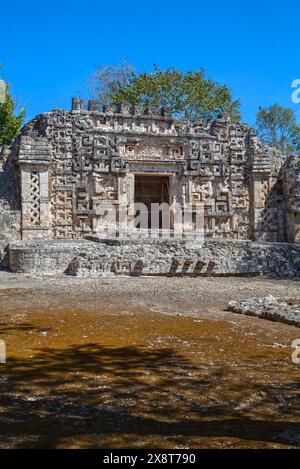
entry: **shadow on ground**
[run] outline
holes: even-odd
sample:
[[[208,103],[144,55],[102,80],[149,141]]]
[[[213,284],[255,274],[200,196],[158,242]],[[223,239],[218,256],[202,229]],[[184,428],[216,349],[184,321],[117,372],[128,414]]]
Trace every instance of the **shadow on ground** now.
[[[4,447],[127,447],[133,446],[160,447],[214,447],[216,439],[225,446],[246,447],[255,447],[257,441],[262,445],[300,445],[300,425],[295,418],[295,412],[299,412],[299,397],[300,379],[284,385],[267,385],[257,378],[251,367],[246,370],[242,380],[234,368],[220,363],[196,365],[171,348],[153,349],[138,347],[128,347],[112,348],[92,343],[84,345],[76,345],[61,349],[44,348],[37,351],[33,358],[22,361],[13,358],[1,367],[2,376],[0,380],[1,404],[0,445]]]

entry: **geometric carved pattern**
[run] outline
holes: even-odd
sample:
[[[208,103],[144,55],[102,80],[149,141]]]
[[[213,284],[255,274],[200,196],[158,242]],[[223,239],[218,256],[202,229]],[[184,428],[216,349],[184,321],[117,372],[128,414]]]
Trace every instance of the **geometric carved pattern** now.
[[[247,237],[241,228],[248,225],[249,195],[241,169],[241,162],[231,162],[233,154],[231,147],[237,152],[245,151],[248,128],[244,125],[240,136],[231,126],[231,135],[221,136],[221,129],[229,126],[223,122],[219,131],[214,136],[210,136],[210,124],[205,131],[200,127],[194,136],[192,125],[178,130],[170,122],[150,117],[146,120],[128,117],[124,120],[108,115],[97,123],[90,119],[89,114],[80,114],[74,116],[70,115],[67,122],[51,120],[52,132],[52,145],[54,160],[51,198],[52,222],[55,237],[67,237],[78,238],[88,235],[92,235],[102,216],[102,209],[107,202],[118,202],[119,194],[127,199],[126,190],[133,192],[132,179],[124,187],[119,186],[120,173],[132,172],[146,170],[155,173],[170,171],[174,175],[174,167],[181,177],[187,165],[188,181],[182,179],[178,188],[178,197],[183,204],[187,199],[194,203],[201,202],[205,204],[205,219],[206,235],[210,237],[217,235],[234,238]],[[231,220],[233,204],[238,205],[235,223]],[[193,136],[190,143],[185,139],[186,134]],[[235,186],[236,190],[234,199],[231,192]],[[205,139],[200,137],[204,131]]]
[[[159,114],[151,115],[132,114],[106,111],[105,113],[83,111],[76,113],[54,111],[42,119],[41,123],[48,137],[51,150],[50,184],[51,226],[55,238],[79,238],[94,235],[103,217],[103,212],[110,203],[116,205],[134,199],[136,173],[146,173],[150,176],[159,175],[171,175],[173,188],[169,193],[182,205],[187,202],[204,204],[204,215],[205,233],[207,237],[240,238],[247,239],[250,233],[260,237],[261,225],[267,226],[264,235],[273,236],[274,229],[278,229],[278,216],[271,217],[262,211],[270,204],[271,183],[277,176],[277,170],[267,164],[271,157],[266,159],[264,155],[265,148],[253,137],[249,127],[243,124],[230,123],[228,119],[220,117],[213,121],[198,123],[176,122]],[[38,173],[32,172],[30,179],[30,221],[32,225],[39,225],[44,213],[40,214],[40,198],[45,186],[40,189]],[[272,161],[280,160],[279,156],[272,151]],[[291,194],[292,210],[295,204],[295,196]],[[298,180],[292,185],[298,190]],[[252,212],[249,207],[254,204]]]
[[[36,172],[32,172],[30,176],[30,198],[29,196],[30,202],[30,221],[31,225],[39,225],[40,223],[40,193],[39,174]]]

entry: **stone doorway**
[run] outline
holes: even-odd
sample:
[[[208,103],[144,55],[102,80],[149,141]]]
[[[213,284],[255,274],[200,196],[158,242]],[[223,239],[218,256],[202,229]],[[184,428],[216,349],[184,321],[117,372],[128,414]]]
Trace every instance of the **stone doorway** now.
[[[170,196],[171,177],[162,175],[145,175],[135,174],[134,195],[134,200],[135,204],[144,204],[147,208],[148,228],[151,229],[151,214],[153,213],[153,204],[158,204],[160,205],[164,203],[170,205],[171,195]],[[165,228],[162,219],[162,213],[160,210],[158,217],[159,229]],[[168,219],[168,228],[170,228],[170,212],[169,210]],[[139,210],[137,210],[137,214],[139,214]],[[140,228],[139,224],[136,228]],[[156,217],[153,214],[152,217]],[[152,218],[153,223],[154,218]]]

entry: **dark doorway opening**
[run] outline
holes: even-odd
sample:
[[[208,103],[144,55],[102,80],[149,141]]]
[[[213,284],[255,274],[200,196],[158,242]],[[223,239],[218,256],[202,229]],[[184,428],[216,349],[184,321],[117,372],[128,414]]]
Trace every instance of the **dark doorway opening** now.
[[[160,204],[165,203],[170,204],[170,176],[150,175],[135,175],[135,197],[134,199],[135,203],[140,203],[144,204],[147,208],[148,220],[148,228],[152,227],[151,226],[151,209],[153,210],[152,204]],[[159,228],[162,229],[162,214],[160,211],[159,216]],[[136,228],[140,228],[137,225]]]

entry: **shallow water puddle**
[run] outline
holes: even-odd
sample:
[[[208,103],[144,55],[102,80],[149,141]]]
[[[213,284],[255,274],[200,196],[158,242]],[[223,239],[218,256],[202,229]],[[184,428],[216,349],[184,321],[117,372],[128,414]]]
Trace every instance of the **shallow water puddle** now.
[[[299,329],[285,326],[281,335],[272,323],[263,331],[255,320],[252,326],[234,321],[216,321],[193,317],[163,315],[142,311],[128,311],[104,309],[94,311],[78,309],[22,310],[1,313],[0,337],[7,343],[7,364],[0,366],[1,414],[0,447],[158,447],[162,448],[215,447],[300,447],[299,368],[291,362],[291,341],[299,336]]]

